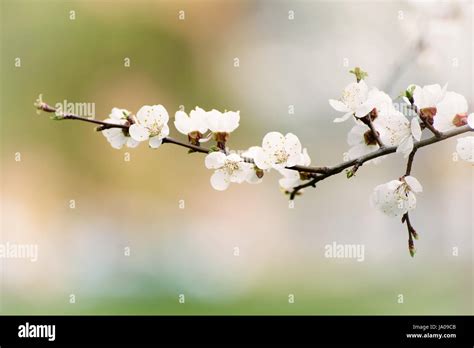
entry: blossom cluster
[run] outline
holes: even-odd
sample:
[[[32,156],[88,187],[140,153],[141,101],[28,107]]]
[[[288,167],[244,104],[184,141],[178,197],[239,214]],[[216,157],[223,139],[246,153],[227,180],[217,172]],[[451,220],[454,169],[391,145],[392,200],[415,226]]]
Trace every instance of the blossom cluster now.
[[[356,69],[357,82],[351,83],[345,87],[339,99],[330,99],[329,104],[343,116],[334,118],[334,122],[339,123],[352,119],[353,125],[347,136],[347,141],[350,147],[347,153],[347,160],[357,159],[386,147],[396,147],[396,152],[408,157],[414,148],[415,142],[420,141],[424,129],[429,128],[431,132],[444,132],[467,124],[474,128],[474,114],[468,115],[467,101],[463,96],[437,84],[424,86],[409,85],[400,100],[411,111],[407,117],[401,110],[400,104],[394,103],[390,96],[374,87],[370,88],[365,81],[366,73]],[[217,146],[210,147],[204,161],[205,167],[214,171],[210,178],[211,186],[217,190],[226,190],[231,183],[260,183],[267,172],[274,170],[281,174],[280,187],[285,193],[290,193],[314,176],[303,170],[312,163],[306,148],[303,148],[297,136],[291,133],[284,134],[274,131],[267,133],[263,138],[260,146],[253,146],[241,153],[233,152],[226,147],[230,134],[238,128],[240,120],[240,111],[229,111],[221,112],[215,109],[208,111],[198,107],[188,113],[180,110],[175,113],[174,126],[179,133],[187,136],[189,145],[198,146],[213,139]],[[170,133],[168,112],[163,105],[146,105],[139,109],[135,116],[129,110],[114,108],[105,122],[125,126],[118,128],[105,128],[102,132],[113,148],[134,147],[145,141],[153,148],[158,148]],[[422,192],[422,186],[417,179],[408,174],[402,177],[376,187],[371,199],[374,206],[386,214],[392,216],[401,216],[416,207],[416,194]],[[456,149],[460,158],[474,163],[474,136],[459,139]],[[378,163],[383,157],[377,156],[366,162]]]
[[[264,173],[273,168],[279,171],[283,177],[280,182],[282,188],[289,191],[294,187],[301,183],[300,173],[285,168],[298,164],[303,165],[310,165],[310,160],[306,150],[302,151],[301,143],[295,135],[290,133],[283,135],[277,132],[270,132],[263,138],[262,146],[253,146],[240,155],[236,153],[228,153],[224,146],[230,135],[239,125],[241,113],[232,111],[221,112],[217,110],[206,111],[201,108],[197,107],[188,114],[180,110],[175,113],[174,125],[177,130],[188,137],[189,143],[198,146],[212,138],[222,145],[215,151],[208,154],[205,159],[206,168],[215,170],[210,180],[212,187],[218,190],[226,190],[230,183],[259,183]],[[120,149],[125,145],[129,147],[136,147],[140,142],[148,141],[151,148],[158,148],[170,132],[168,125],[169,115],[166,109],[161,105],[143,106],[134,116],[129,110],[114,108],[105,122],[115,124],[128,125],[128,128],[111,128],[103,130],[102,132],[113,148]]]
[[[352,72],[356,77],[356,81],[347,85],[339,99],[329,99],[330,106],[343,115],[334,119],[336,123],[352,120],[353,124],[347,135],[347,141],[350,147],[345,154],[346,161],[333,167],[310,167],[311,158],[295,134],[272,131],[264,136],[259,146],[253,146],[242,152],[232,151],[226,146],[231,134],[240,126],[240,111],[219,111],[214,109],[209,111],[196,107],[188,113],[180,109],[174,116],[174,125],[177,131],[187,137],[187,143],[169,137],[170,132],[168,111],[161,105],[145,105],[135,114],[125,109],[113,108],[108,118],[102,121],[65,113],[43,102],[41,95],[34,105],[39,110],[56,114],[50,118],[57,120],[72,119],[99,124],[98,128],[113,148],[120,149],[124,147],[135,148],[142,142],[147,142],[151,148],[159,148],[162,143],[171,143],[188,148],[190,153],[198,152],[207,154],[204,160],[205,167],[213,171],[210,177],[210,186],[219,191],[225,190],[233,183],[261,183],[265,175],[272,170],[282,175],[278,182],[281,190],[292,199],[306,187],[314,186],[319,182],[346,169],[347,177],[352,178],[360,166],[366,163],[377,163],[389,154],[395,152],[408,159],[405,175],[375,187],[371,196],[371,202],[374,207],[388,216],[401,217],[402,223],[406,223],[409,234],[408,246],[411,256],[415,254],[414,241],[418,236],[410,221],[409,212],[416,208],[417,195],[423,191],[421,183],[410,174],[416,151],[420,148],[457,135],[474,131],[474,113],[468,114],[468,104],[465,97],[438,84],[422,86],[410,84],[395,103],[389,95],[374,87],[370,88],[364,80],[368,75],[357,67]],[[474,135],[458,139],[456,149],[457,157],[474,164]],[[432,133],[431,138],[422,139],[425,129]],[[214,145],[205,148],[201,144],[213,141]]]
[[[424,86],[410,85],[404,93],[402,99],[410,109],[415,112],[410,121],[396,106],[388,95],[374,87],[370,89],[362,78],[344,87],[341,98],[329,100],[330,105],[337,111],[343,113],[342,117],[335,118],[333,122],[340,123],[352,118],[354,125],[347,135],[347,141],[350,147],[347,153],[348,160],[355,159],[373,152],[384,146],[396,146],[396,152],[408,157],[414,148],[414,142],[421,140],[423,128],[430,128],[438,134],[468,124],[472,129],[474,125],[474,114],[468,115],[468,105],[465,97],[457,93],[447,90],[447,84],[443,88],[438,84]],[[401,216],[416,207],[416,193],[422,192],[422,187],[416,178],[408,175],[401,178],[376,187],[371,200],[374,206],[384,213],[391,216]],[[468,136],[458,140],[456,150],[459,157],[464,160],[474,163],[474,137]],[[378,157],[368,162],[377,163],[384,157]]]

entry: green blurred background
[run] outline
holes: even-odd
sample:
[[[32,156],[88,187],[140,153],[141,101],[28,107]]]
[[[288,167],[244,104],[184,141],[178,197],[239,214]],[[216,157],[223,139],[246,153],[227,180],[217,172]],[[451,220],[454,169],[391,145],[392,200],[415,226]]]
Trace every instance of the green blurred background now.
[[[277,173],[270,173],[260,185],[233,185],[225,192],[214,191],[209,184],[210,171],[204,167],[204,157],[167,144],[154,151],[143,144],[137,149],[114,150],[92,126],[71,121],[55,122],[35,113],[33,103],[40,92],[49,104],[65,101],[95,103],[96,118],[106,118],[113,106],[136,112],[144,104],[163,104],[172,116],[179,106],[241,110],[241,126],[233,133],[229,145],[236,150],[259,144],[264,134],[273,130],[296,133],[311,155],[314,166],[340,163],[351,124],[332,124],[335,114],[326,100],[337,97],[353,78],[347,71],[357,65],[369,72],[368,84],[385,89],[394,98],[409,84],[449,83],[449,88],[466,96],[472,111],[472,3],[418,3],[411,1],[333,2],[311,1],[23,1],[1,0],[1,242],[39,244],[39,261],[0,259],[1,279],[0,313],[8,314],[31,313],[56,314],[473,314],[472,165],[452,161],[455,138],[419,151],[413,173],[425,187],[412,220],[421,238],[416,244],[419,251],[414,259],[408,257],[406,229],[398,220],[383,216],[368,205],[373,187],[402,175],[405,161],[394,155],[377,166],[364,165],[350,181],[343,174],[329,179],[297,199],[294,209],[289,209],[287,198],[279,190]],[[324,258],[324,245],[334,243],[365,244],[365,262]],[[295,115],[288,115],[288,105],[294,105]],[[452,247],[459,247],[459,256],[452,256]],[[397,303],[397,295],[404,294],[404,304]],[[71,199],[76,200],[76,209],[68,208]],[[295,295],[295,304],[288,303],[289,294]],[[185,304],[178,303],[180,293],[185,295]],[[123,161],[126,151],[132,156],[129,162]],[[294,11],[295,20],[288,20],[289,11]],[[21,67],[15,67],[15,58],[21,58]],[[130,58],[130,67],[124,67],[124,58]],[[15,161],[15,153],[21,153],[21,162]],[[185,20],[179,20],[179,11],[184,11]],[[236,56],[241,66],[233,67]],[[68,301],[73,293],[77,302]],[[129,246],[131,255],[123,255]],[[179,137],[172,126],[172,136]],[[241,255],[234,256],[236,246]]]

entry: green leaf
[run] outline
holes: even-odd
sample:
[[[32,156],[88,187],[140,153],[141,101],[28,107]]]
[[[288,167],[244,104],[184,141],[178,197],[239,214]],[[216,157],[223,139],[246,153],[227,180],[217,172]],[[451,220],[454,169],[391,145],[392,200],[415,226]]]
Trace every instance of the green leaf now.
[[[57,115],[55,114],[49,117],[51,118],[49,119],[54,120],[60,120],[64,119],[64,116],[60,115]]]
[[[221,151],[219,147],[215,145],[211,146],[209,149],[209,153]]]
[[[364,71],[358,67],[356,67],[352,70],[350,70],[350,73],[354,74],[356,76],[357,82],[360,82],[362,80],[363,80],[368,77],[368,73]]]

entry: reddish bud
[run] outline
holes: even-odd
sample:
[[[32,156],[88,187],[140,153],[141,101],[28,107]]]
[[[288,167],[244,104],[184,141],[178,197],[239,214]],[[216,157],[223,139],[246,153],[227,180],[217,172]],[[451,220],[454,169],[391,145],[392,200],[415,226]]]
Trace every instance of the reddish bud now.
[[[456,114],[454,118],[453,119],[452,123],[457,127],[459,127],[463,126],[467,124],[467,120],[468,116],[467,113],[462,113],[464,114]]]

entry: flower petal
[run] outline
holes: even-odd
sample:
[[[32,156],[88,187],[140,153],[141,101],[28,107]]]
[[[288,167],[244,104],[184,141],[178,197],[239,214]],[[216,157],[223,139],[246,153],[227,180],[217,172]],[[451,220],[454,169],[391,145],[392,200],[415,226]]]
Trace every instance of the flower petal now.
[[[141,125],[137,124],[132,124],[129,129],[129,133],[132,138],[137,141],[144,141],[148,139],[150,134],[147,128],[146,128]]]
[[[302,148],[300,141],[297,136],[291,133],[287,133],[285,137],[285,141],[284,146],[285,151],[291,156],[297,155],[300,156]],[[299,159],[298,157],[297,162]]]
[[[154,136],[149,139],[149,146],[152,148],[158,148],[162,143],[162,138],[158,136]]]
[[[470,128],[474,129],[474,113],[470,113],[472,114],[469,114],[467,122]]]
[[[304,148],[302,153],[301,153],[299,161],[296,163],[299,165],[305,166],[309,166],[311,164],[311,160],[310,156],[309,156],[306,148]]]
[[[242,153],[242,157],[246,158],[250,158],[251,159],[255,158],[256,153],[262,148],[258,146],[252,146],[246,151]]]
[[[474,162],[474,136],[467,136],[469,137],[465,137],[458,139],[457,143],[456,150],[460,158],[466,161],[470,162]]]
[[[354,112],[350,111],[348,112],[341,117],[337,118],[336,118],[332,121],[335,123],[340,123],[345,121],[350,118],[353,114],[353,113]]]
[[[279,150],[283,150],[285,146],[285,136],[278,132],[268,132],[264,137],[262,141],[262,148],[266,151],[270,151],[268,152],[273,153]]]
[[[406,176],[404,179],[405,181],[413,192],[418,193],[422,192],[423,190],[422,186],[418,180],[415,177],[411,176]]]
[[[256,166],[261,169],[264,170],[272,168],[272,162],[271,157],[268,152],[259,147],[259,148],[255,150],[255,154],[254,161]]]
[[[355,125],[349,132],[347,136],[347,141],[350,146],[353,146],[364,143],[364,135],[369,129],[367,126],[363,125]]]
[[[138,147],[137,146],[141,143],[137,141],[130,137],[127,137],[127,144],[126,142],[127,147],[132,148]]]
[[[167,124],[164,124],[159,135],[161,137],[159,138],[164,138],[168,136],[170,132],[169,127]]]
[[[227,157],[224,153],[220,152],[216,151],[218,152],[212,152],[205,157],[205,164],[206,168],[211,169],[216,169],[221,168],[224,164]]]
[[[407,195],[407,199],[405,205],[407,211],[410,211],[416,208],[416,200],[417,202],[416,196],[413,192],[409,191]]]
[[[414,143],[413,144],[413,139],[411,135],[408,135],[401,141],[396,150],[397,153],[402,153],[406,159],[409,155],[413,149]]]
[[[410,124],[411,132],[411,133],[416,140],[419,141],[421,138],[422,132],[420,124],[417,118],[415,116],[411,121],[411,126]]]
[[[160,122],[164,124],[168,122],[169,120],[169,115],[167,111],[163,105],[154,105],[151,107],[151,111],[153,119],[154,119],[160,123]]]
[[[342,102],[338,100],[333,99],[329,99],[329,104],[337,111],[346,113],[350,111],[350,109]]]
[[[114,107],[111,112],[109,116],[113,119],[116,120],[121,120],[127,117],[125,115],[130,113],[128,110],[124,109],[116,108]]]
[[[216,170],[210,179],[211,185],[214,189],[221,191],[223,191],[227,189],[229,185],[230,182],[228,177],[225,172],[224,172],[220,170]]]
[[[181,133],[185,135],[186,135],[191,132],[190,125],[190,118],[185,112],[181,111],[177,111],[175,114],[175,119],[174,124],[177,130]]]
[[[244,167],[245,173],[246,171],[246,176],[245,181],[248,183],[253,184],[257,184],[262,182],[263,180],[257,176],[256,172],[253,165],[249,164],[248,165]]]
[[[222,117],[224,125],[223,128],[224,131],[229,133],[233,131],[237,128],[238,128],[240,119],[240,111],[235,112],[233,111],[228,111],[223,114]]]
[[[228,161],[237,162],[241,162],[244,160],[237,154],[233,153],[229,155],[228,154],[227,159]]]
[[[120,134],[119,132],[116,136],[108,138],[108,140],[112,147],[116,149],[121,149],[123,146],[127,141],[127,139],[123,133],[122,131]]]

